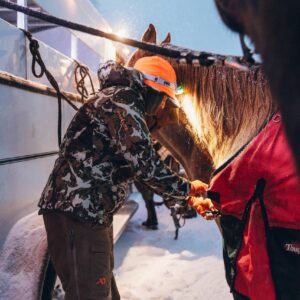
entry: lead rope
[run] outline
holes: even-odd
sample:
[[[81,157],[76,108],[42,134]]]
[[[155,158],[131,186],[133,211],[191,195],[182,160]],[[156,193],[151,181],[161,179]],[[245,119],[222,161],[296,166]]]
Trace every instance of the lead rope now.
[[[173,220],[175,228],[175,234],[174,239],[176,240],[178,239],[179,229],[183,227],[185,224],[186,220],[184,217],[184,215],[187,211],[188,206],[187,201],[186,202],[185,200],[180,203],[176,203],[174,206],[170,207],[170,214]],[[174,158],[174,157],[169,154],[164,160],[164,162],[169,168],[170,169],[175,172],[178,172],[180,168],[179,164]]]
[[[170,214],[173,220],[175,227],[175,234],[174,239],[176,240],[178,239],[179,229],[185,225],[186,219],[182,217],[186,211],[185,209],[183,210],[181,206],[176,206],[176,205],[170,208]],[[183,219],[183,222],[180,221]]]
[[[86,66],[81,64],[77,61],[75,59],[76,64],[77,64],[74,71],[75,78],[76,88],[78,92],[81,96],[82,103],[84,103],[84,100],[88,98],[89,98],[90,95],[95,95],[95,90],[91,76],[89,72],[89,68]],[[85,78],[88,78],[92,91],[93,92],[89,93],[86,87],[85,82]]]
[[[55,90],[57,94],[58,104],[58,129],[57,127],[58,135],[58,145],[60,148],[62,137],[62,99],[66,100],[71,107],[77,111],[78,109],[60,90],[59,86],[57,82],[53,76],[46,67],[41,57],[39,50],[39,44],[37,40],[32,38],[32,34],[26,30],[22,30],[30,42],[29,44],[29,48],[32,55],[32,62],[31,69],[33,74],[36,78],[40,78],[45,74],[49,82]],[[40,68],[40,72],[39,74],[36,70],[36,64],[38,64]]]

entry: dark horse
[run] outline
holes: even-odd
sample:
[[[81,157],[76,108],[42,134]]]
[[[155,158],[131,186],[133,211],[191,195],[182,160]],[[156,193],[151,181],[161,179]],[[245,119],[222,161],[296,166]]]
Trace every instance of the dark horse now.
[[[299,33],[300,23],[300,1],[294,0],[285,1],[277,0],[215,0],[217,8],[223,20],[228,27],[237,32],[248,35],[253,41],[257,51],[261,54],[263,63],[264,70],[270,82],[270,86],[273,96],[278,102],[283,116],[285,128],[289,142],[293,151],[298,169],[300,171],[300,92],[299,84],[300,76],[300,37]]]

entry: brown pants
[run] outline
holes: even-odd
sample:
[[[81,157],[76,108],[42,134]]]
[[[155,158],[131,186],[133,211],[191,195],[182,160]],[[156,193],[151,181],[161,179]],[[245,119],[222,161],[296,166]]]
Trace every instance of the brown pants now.
[[[94,227],[89,223],[85,223],[77,220],[68,215],[58,212],[51,212],[44,215],[44,219],[47,235],[49,253],[56,271],[62,283],[65,294],[65,300],[119,300],[120,298],[112,271],[114,263],[113,250],[113,232],[111,227],[98,226]]]

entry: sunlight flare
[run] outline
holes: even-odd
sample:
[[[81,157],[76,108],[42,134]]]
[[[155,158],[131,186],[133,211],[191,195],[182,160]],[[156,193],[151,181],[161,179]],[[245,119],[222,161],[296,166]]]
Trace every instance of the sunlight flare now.
[[[180,97],[181,101],[181,104],[184,111],[185,112],[188,119],[196,134],[200,139],[202,131],[201,127],[201,123],[199,119],[199,108],[194,98],[189,94],[184,94]]]

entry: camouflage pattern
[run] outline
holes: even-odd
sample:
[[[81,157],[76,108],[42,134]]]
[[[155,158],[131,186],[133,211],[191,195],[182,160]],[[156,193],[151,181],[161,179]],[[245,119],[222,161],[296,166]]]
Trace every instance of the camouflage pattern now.
[[[100,66],[98,73],[100,84],[100,91],[85,103],[75,115],[68,128],[61,146],[59,154],[39,202],[40,212],[42,214],[50,210],[57,210],[70,213],[82,219],[107,224],[111,223],[113,214],[119,209],[127,198],[128,184],[129,180],[140,180],[156,193],[166,198],[181,200],[186,199],[190,188],[190,183],[165,166],[153,148],[149,131],[144,118],[145,98],[146,87],[143,82],[142,74],[135,70],[125,68],[111,61]]]

